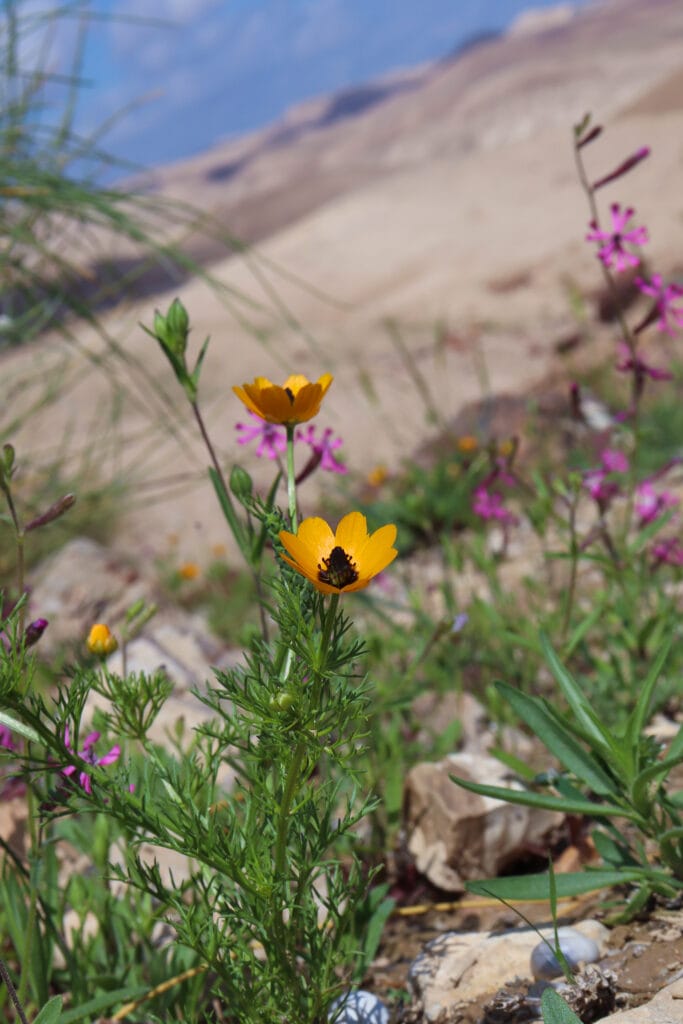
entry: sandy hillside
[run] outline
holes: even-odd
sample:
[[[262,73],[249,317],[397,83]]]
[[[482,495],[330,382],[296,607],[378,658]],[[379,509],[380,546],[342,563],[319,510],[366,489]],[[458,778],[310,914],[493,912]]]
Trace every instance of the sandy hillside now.
[[[144,187],[201,203],[217,221],[257,243],[247,255],[219,260],[214,246],[202,252],[226,290],[220,297],[196,279],[164,293],[122,304],[104,317],[110,336],[139,367],[136,371],[110,360],[105,375],[83,353],[101,357],[103,344],[89,330],[78,330],[78,348],[49,337],[29,352],[5,354],[2,365],[9,392],[5,423],[39,393],[35,385],[66,375],[63,397],[12,438],[26,451],[86,449],[98,438],[92,471],[131,468],[142,482],[138,506],[125,524],[125,540],[148,557],[163,548],[171,531],[181,535],[181,556],[202,558],[226,535],[207,486],[189,487],[183,475],[205,464],[189,418],[159,351],[137,326],[179,293],[191,312],[196,343],[212,334],[202,390],[210,424],[228,466],[237,456],[233,423],[244,416],[229,387],[264,372],[279,378],[292,369],[315,376],[329,368],[336,376],[319,422],[343,434],[348,463],[361,473],[381,461],[395,466],[430,433],[421,399],[390,336],[397,329],[447,419],[481,393],[483,371],[493,392],[524,390],[540,380],[556,361],[555,344],[577,327],[571,301],[577,286],[590,292],[600,281],[594,258],[582,240],[588,215],[573,167],[570,126],[590,109],[607,129],[586,155],[594,178],[646,143],[653,155],[630,176],[601,192],[603,209],[613,200],[634,204],[651,231],[651,262],[666,274],[681,271],[683,127],[683,5],[677,0],[612,0],[567,18],[529,20],[505,37],[475,47],[452,61],[395,76],[358,97],[330,97],[299,108],[270,129],[149,175]],[[318,509],[314,484],[302,495],[307,514]],[[142,373],[172,396],[175,413]],[[117,381],[127,390],[118,406],[111,399]],[[264,470],[240,450],[250,470]],[[434,346],[439,332],[449,343]]]

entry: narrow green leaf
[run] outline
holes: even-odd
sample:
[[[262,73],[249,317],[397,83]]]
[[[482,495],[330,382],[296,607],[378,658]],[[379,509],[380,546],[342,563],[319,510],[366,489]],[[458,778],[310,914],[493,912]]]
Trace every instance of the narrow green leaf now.
[[[555,797],[526,790],[519,790],[476,783],[451,775],[451,781],[472,792],[511,803],[557,811],[568,814],[582,814],[598,818],[608,816],[616,816],[638,821],[639,815],[635,812],[615,805],[603,803],[596,803],[586,800],[569,800],[563,797]]]
[[[667,758],[676,757],[681,754],[683,754],[683,724],[681,726],[673,739],[667,751]]]
[[[495,685],[499,692],[545,745],[559,760],[563,766],[599,795],[614,795],[617,791],[616,785],[597,763],[592,755],[584,750],[571,734],[569,727],[553,716],[539,698],[527,696],[508,684],[500,682]]]
[[[673,638],[671,635],[661,647],[652,664],[642,688],[639,698],[627,724],[626,731],[626,737],[632,750],[637,750],[641,734],[645,724],[650,706],[653,690],[669,653]]]
[[[0,710],[0,725],[4,725],[12,731],[17,733],[32,742],[39,743],[41,738],[38,733],[29,726],[14,717],[6,712]]]
[[[75,1024],[83,1019],[99,1016],[106,1010],[117,1004],[137,999],[148,992],[148,988],[139,986],[123,988],[102,994],[76,1008],[63,1012],[58,1024]]]
[[[637,777],[634,781],[632,789],[632,798],[633,802],[636,806],[640,806],[641,802],[645,800],[648,787],[659,778],[665,776],[675,767],[683,762],[683,752],[674,757],[668,757],[651,765],[644,769]]]
[[[587,736],[589,741],[602,753],[611,759],[622,762],[622,754],[617,743],[616,745],[609,730],[604,727],[582,692],[569,672],[560,660],[546,635],[541,633],[541,643],[546,660],[565,697],[576,717],[579,724]]]
[[[544,1024],[581,1024],[580,1018],[575,1014],[564,1000],[553,988],[549,987],[543,991],[541,999],[541,1005]]]
[[[550,900],[549,879],[547,872],[514,877],[495,878],[477,881],[469,881],[465,883],[467,891],[478,895],[504,899],[510,901],[546,901]],[[556,875],[556,894],[558,899],[571,897],[630,882],[640,882],[643,878],[643,871],[636,869],[615,870],[611,869],[597,869]]]
[[[38,1014],[35,1018],[33,1024],[56,1024],[60,1021],[60,1017],[62,1009],[62,996],[54,996],[43,1006]]]

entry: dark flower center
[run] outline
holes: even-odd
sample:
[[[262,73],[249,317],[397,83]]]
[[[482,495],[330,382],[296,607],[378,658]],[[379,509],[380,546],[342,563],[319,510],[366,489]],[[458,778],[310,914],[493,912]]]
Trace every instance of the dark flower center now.
[[[334,546],[328,558],[322,558],[322,565],[318,564],[318,580],[340,590],[358,580],[358,573],[355,564],[341,546]]]

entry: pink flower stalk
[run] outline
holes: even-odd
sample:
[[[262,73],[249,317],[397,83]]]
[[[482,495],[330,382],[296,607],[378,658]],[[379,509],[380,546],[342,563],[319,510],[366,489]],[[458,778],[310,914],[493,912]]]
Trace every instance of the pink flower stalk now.
[[[677,537],[669,537],[655,543],[651,548],[655,567],[664,564],[680,567],[683,566],[683,549]]]
[[[679,504],[679,500],[673,493],[666,491],[657,493],[651,481],[645,480],[636,487],[635,496],[635,509],[639,519],[639,526],[645,526],[659,518],[666,510]]]
[[[502,495],[498,493],[489,491],[486,487],[480,486],[474,491],[473,512],[486,521],[495,520],[505,525],[515,525],[520,521],[504,504]]]
[[[673,380],[673,374],[668,370],[650,365],[637,353],[632,352],[628,345],[622,342],[618,345],[619,353],[619,359],[616,366],[617,370],[623,372],[632,372],[637,381],[644,383],[645,378],[650,377],[653,381]]]
[[[296,439],[309,445],[316,460],[316,466],[318,465],[324,470],[344,474],[348,472],[347,467],[337,459],[334,453],[343,445],[343,441],[340,437],[333,439],[333,432],[331,428],[326,428],[320,437],[316,437],[314,425],[309,425],[305,431],[299,430],[296,434]]]
[[[249,415],[254,422],[250,424],[236,423],[236,429],[242,433],[237,442],[242,445],[258,440],[259,443],[255,453],[257,457],[265,457],[274,460],[286,451],[286,430],[281,426],[267,422],[249,410]]]
[[[85,738],[82,750],[78,751],[78,756],[84,761],[95,766],[104,766],[114,763],[120,756],[120,745],[115,745],[108,753],[101,757],[97,757],[93,748],[100,736],[100,732],[94,731]],[[79,771],[78,778],[79,784],[89,796],[92,792],[92,785],[90,777],[85,771]],[[79,769],[74,765],[69,765],[61,770],[64,776],[70,776]],[[67,724],[64,734],[64,744],[71,751],[69,729]]]
[[[625,244],[640,246],[648,241],[647,229],[643,226],[626,229],[628,222],[634,214],[634,209],[629,207],[622,210],[619,203],[614,203],[610,206],[612,221],[612,231],[602,231],[595,220],[590,222],[591,231],[586,235],[586,241],[603,243],[598,251],[597,256],[607,268],[613,268],[617,273],[640,264],[640,258],[632,252],[625,248]]]
[[[619,494],[621,489],[618,482],[610,478],[610,474],[627,472],[629,468],[628,458],[623,452],[617,449],[604,449],[600,456],[603,467],[585,472],[583,477],[585,485],[590,495],[598,505],[601,512],[605,512],[615,497]]]
[[[637,330],[642,328],[651,322],[652,318],[658,317],[658,328],[670,335],[674,335],[677,328],[683,327],[683,309],[674,305],[675,300],[683,296],[683,288],[675,283],[664,285],[661,274],[653,274],[649,282],[641,278],[636,278],[635,283],[642,293],[654,299],[654,305],[652,317],[649,314]]]

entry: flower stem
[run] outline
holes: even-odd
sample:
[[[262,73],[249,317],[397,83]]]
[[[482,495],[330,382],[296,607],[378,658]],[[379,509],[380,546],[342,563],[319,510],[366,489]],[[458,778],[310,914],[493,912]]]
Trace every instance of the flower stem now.
[[[214,470],[222,492],[220,496],[220,503],[226,519],[236,541],[251,571],[256,593],[259,609],[263,639],[268,642],[269,632],[261,577],[252,557],[245,539],[243,530],[230,495],[229,488],[204,422],[198,403],[194,401],[191,405]]]
[[[295,533],[298,529],[296,491],[296,479],[294,459],[294,436],[295,426],[292,424],[286,424],[287,438],[287,477],[288,499],[289,513],[291,528]]]

